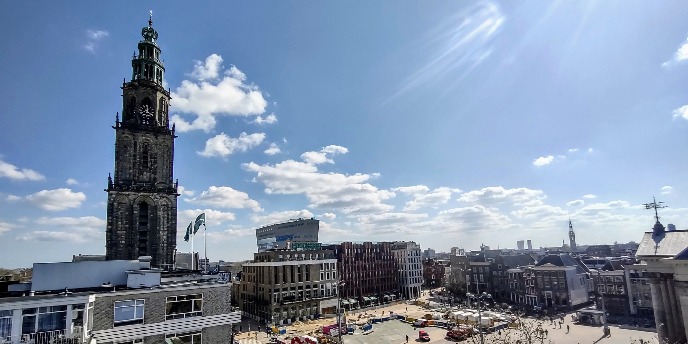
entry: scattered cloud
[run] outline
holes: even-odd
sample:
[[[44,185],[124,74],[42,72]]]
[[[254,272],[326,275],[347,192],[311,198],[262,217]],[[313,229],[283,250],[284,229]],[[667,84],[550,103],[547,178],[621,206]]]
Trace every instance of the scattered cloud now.
[[[196,217],[202,213],[206,213],[206,221],[208,226],[214,231],[214,227],[219,226],[227,222],[231,222],[236,220],[236,215],[231,212],[224,212],[212,209],[187,209],[185,210],[178,211],[178,233],[181,232],[182,236],[185,232],[186,228],[190,222],[195,221]]]
[[[502,204],[521,205],[546,198],[543,191],[525,188],[515,188],[509,189],[499,186],[488,187],[463,193],[458,200],[463,202],[480,204],[486,206],[492,206],[496,204]]]
[[[570,153],[574,153],[579,151],[579,149],[577,148],[572,148],[568,149],[569,154]]]
[[[196,152],[199,154],[206,157],[214,157],[216,156],[224,158],[238,151],[245,152],[249,149],[259,145],[262,143],[266,136],[264,133],[257,133],[249,134],[242,132],[238,138],[234,138],[230,137],[224,133],[219,134],[214,137],[207,140],[205,145],[205,149],[201,152]]]
[[[104,235],[101,231],[90,228],[77,228],[64,231],[31,231],[17,237],[17,239],[27,241],[59,242],[69,242],[80,243],[101,241]]]
[[[545,166],[550,164],[554,161],[554,157],[551,155],[544,157],[540,157],[536,159],[533,161],[533,165],[538,167]]]
[[[678,108],[673,111],[673,117],[674,119],[678,119],[680,118],[686,120],[688,120],[688,105],[684,105]]]
[[[70,178],[66,180],[66,184],[71,185],[79,185],[80,183],[76,180],[72,178]]]
[[[672,193],[673,189],[673,187],[671,186],[664,186],[659,190],[661,190],[661,194],[668,194]]]
[[[184,186],[180,185],[178,185],[178,189],[177,191],[180,195],[190,197],[194,196],[195,192],[196,191],[191,190],[187,190]]]
[[[244,192],[239,191],[227,186],[211,186],[207,190],[202,192],[198,197],[187,199],[188,202],[211,206],[222,208],[245,209],[250,209],[254,211],[262,211],[259,203],[251,198]]]
[[[74,192],[70,189],[66,188],[59,188],[61,189],[47,190],[43,190],[33,194],[26,196],[26,200],[35,206],[48,211],[59,211],[79,207],[86,198],[85,194],[81,192]]]
[[[87,41],[82,47],[90,53],[95,54],[99,46],[101,41],[105,38],[109,36],[108,31],[103,30],[99,30],[87,29],[86,32]]]
[[[14,228],[19,227],[16,225],[11,223],[0,221],[0,236],[1,236],[10,231]]]
[[[469,207],[456,208],[442,211],[438,214],[435,220],[445,226],[446,231],[453,232],[476,231],[483,230],[490,228],[497,230],[504,230],[513,227],[514,225],[510,218],[497,210],[486,207],[482,205],[474,205]]]
[[[315,216],[311,211],[304,209],[300,210],[284,211],[270,213],[265,215],[254,214],[251,218],[252,221],[260,226],[265,226],[273,224],[301,218],[311,218]]]
[[[33,170],[29,169],[22,169],[15,166],[9,163],[0,160],[0,178],[3,177],[15,180],[25,180],[36,181],[43,180],[46,178],[39,173]]]
[[[582,197],[588,199],[593,199],[597,198],[597,196],[593,194],[585,194],[587,195],[583,195]]]
[[[83,217],[41,217],[35,220],[38,225],[54,226],[76,228],[83,228],[100,229],[105,228],[106,224],[106,220],[93,216],[87,216]]]
[[[453,193],[460,193],[461,189],[456,189],[445,187],[441,187],[434,190],[430,191],[428,187],[424,185],[418,185],[414,186],[393,188],[392,191],[404,193],[412,196],[415,198],[405,204],[404,211],[414,211],[426,207],[436,208],[441,205],[445,204],[450,200]]]
[[[208,132],[216,126],[216,116],[250,116],[263,114],[267,106],[267,102],[261,91],[257,86],[245,83],[246,75],[233,65],[227,70],[222,65],[222,56],[213,53],[203,61],[195,61],[194,70],[189,74],[190,80],[183,80],[180,86],[173,91],[170,103],[172,110],[186,115],[197,116],[190,123],[177,113],[171,117],[172,122],[176,125],[176,129],[181,132],[193,130],[201,130]],[[262,122],[277,120],[272,113],[265,118],[261,118]]]
[[[579,207],[585,205],[585,201],[583,200],[572,200],[574,201],[567,202],[566,205],[570,207]]]
[[[277,123],[277,116],[273,113],[264,118],[260,115],[256,116],[256,117],[253,122],[256,124],[260,125],[265,124],[272,124]]]
[[[264,152],[265,154],[270,155],[275,155],[281,153],[281,149],[279,147],[276,143],[271,143],[269,147]]]
[[[327,173],[318,171],[318,165],[325,163],[334,163],[332,156],[349,152],[345,147],[330,145],[317,152],[306,152],[301,155],[303,162],[292,160],[286,160],[273,165],[267,164],[261,165],[254,162],[246,163],[242,165],[245,170],[256,174],[253,180],[265,184],[265,192],[269,194],[282,194],[289,195],[304,194],[310,203],[308,207],[325,210],[340,211],[346,214],[357,213],[372,213],[390,211],[394,207],[383,202],[395,196],[394,192],[387,190],[381,190],[367,182],[377,175],[357,173],[352,175],[336,173]]]
[[[316,165],[324,163],[329,163],[333,165],[334,161],[331,157],[338,154],[345,154],[349,152],[347,148],[335,145],[329,145],[329,146],[322,148],[319,152],[311,151],[303,153],[301,157],[305,162],[309,164]]]
[[[332,213],[324,213],[319,216],[319,217],[327,220],[333,220],[337,218],[336,214]]]
[[[670,67],[676,63],[680,63],[688,59],[688,39],[682,43],[678,48],[671,59],[667,61],[662,64],[663,67]]]
[[[11,195],[9,195],[6,196],[6,200],[9,202],[16,202],[21,200],[22,198],[18,196],[9,194]]]

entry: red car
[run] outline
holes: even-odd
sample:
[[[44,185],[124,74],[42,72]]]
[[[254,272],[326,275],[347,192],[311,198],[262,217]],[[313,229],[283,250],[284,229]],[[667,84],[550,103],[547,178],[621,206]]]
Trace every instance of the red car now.
[[[420,331],[419,332],[419,339],[420,341],[429,342],[430,340],[430,338],[427,332],[422,330]]]

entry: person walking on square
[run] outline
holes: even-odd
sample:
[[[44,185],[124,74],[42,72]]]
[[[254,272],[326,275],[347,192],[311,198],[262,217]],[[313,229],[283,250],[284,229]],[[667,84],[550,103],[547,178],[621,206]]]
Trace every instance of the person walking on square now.
[[[406,335],[406,342],[407,344],[409,340],[409,336],[407,335]]]
[[[568,324],[567,325],[567,333],[571,332],[570,331],[570,328]]]

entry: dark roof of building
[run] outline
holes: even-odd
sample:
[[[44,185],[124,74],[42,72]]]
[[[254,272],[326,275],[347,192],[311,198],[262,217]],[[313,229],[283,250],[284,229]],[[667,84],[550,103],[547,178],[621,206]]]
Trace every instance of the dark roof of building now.
[[[549,264],[551,265],[563,267],[568,266],[576,267],[577,273],[584,273],[590,271],[585,268],[583,264],[572,257],[566,253],[559,254],[550,254],[544,257],[534,265],[537,266],[541,266]]]
[[[534,263],[534,259],[530,255],[524,254],[520,254],[516,255],[504,255],[500,256],[503,264],[507,268],[515,268],[515,267],[531,265]]]
[[[676,231],[667,231],[660,234],[662,235],[656,235],[652,232],[645,232],[636,253],[636,257],[673,257],[680,254],[688,245],[688,230],[678,230]]]
[[[601,270],[604,271],[623,271],[624,267],[621,261],[614,260],[612,261],[608,261],[602,266]]]

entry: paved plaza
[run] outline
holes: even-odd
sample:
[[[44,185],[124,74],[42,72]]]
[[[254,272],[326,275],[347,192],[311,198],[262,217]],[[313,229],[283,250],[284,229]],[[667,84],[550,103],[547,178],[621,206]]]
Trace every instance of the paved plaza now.
[[[638,330],[622,329],[610,325],[611,337],[602,337],[603,331],[602,326],[598,327],[574,324],[570,313],[564,316],[564,323],[560,326],[551,324],[549,320],[541,321],[531,318],[522,318],[534,329],[539,323],[543,331],[547,330],[547,336],[544,342],[556,344],[592,344],[632,343],[641,344],[640,339],[645,343],[658,343],[656,333]],[[409,343],[418,343],[418,330],[411,325],[398,320],[391,320],[385,322],[373,324],[373,332],[366,335],[359,333],[342,336],[344,344],[359,344],[363,343],[376,344],[400,344],[406,342],[406,335],[409,335]],[[377,309],[358,310],[347,312],[347,319],[356,319],[360,317],[387,315],[391,313],[396,314],[401,314],[415,318],[419,318],[433,312],[418,305],[400,302]],[[324,325],[335,324],[335,319],[320,319],[310,322],[289,326],[287,330],[287,336],[282,336],[281,340],[294,335],[312,334]],[[254,333],[243,332],[238,338],[241,344],[265,344],[269,342],[267,336],[263,333],[258,334],[257,339]],[[456,343],[445,339],[446,329],[434,327],[421,328],[427,332],[431,339],[430,343]],[[511,341],[494,341],[499,337],[504,337],[506,332],[490,334],[485,336],[485,343],[516,343],[515,339]],[[479,343],[479,338],[474,338],[460,343]],[[425,301],[434,299],[426,293],[422,298]],[[258,324],[253,322],[250,328],[255,330]],[[244,322],[243,330],[248,329],[248,323]],[[567,324],[570,328],[567,334]]]

